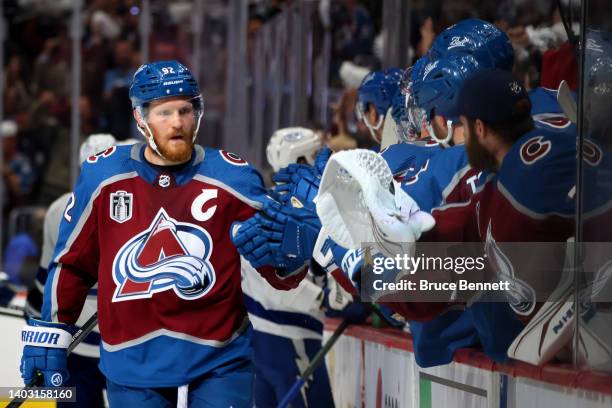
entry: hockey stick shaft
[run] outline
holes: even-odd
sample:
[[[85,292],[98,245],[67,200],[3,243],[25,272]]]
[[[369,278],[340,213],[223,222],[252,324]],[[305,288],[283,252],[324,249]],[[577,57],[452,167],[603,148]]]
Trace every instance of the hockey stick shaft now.
[[[331,336],[315,356],[310,364],[307,368],[300,376],[278,405],[277,408],[287,408],[297,395],[307,380],[321,363],[326,355],[345,330],[351,323],[345,318],[336,329]]]
[[[87,336],[94,329],[97,324],[97,313],[96,311],[75,334],[72,339],[70,344],[67,349],[67,354],[71,353]],[[37,386],[41,374],[37,373],[35,379],[30,383],[23,387],[19,395],[28,395],[27,391]],[[25,402],[27,398],[14,397],[6,407],[7,408],[18,408]]]
[[[299,377],[278,405],[277,408],[287,408],[297,395],[308,379],[323,360],[326,355],[346,329],[351,323],[345,318],[336,329],[332,335],[315,356],[311,363]],[[370,248],[366,248],[364,255],[364,263],[362,267],[362,271],[373,265],[372,257]],[[374,313],[385,322],[387,319],[379,309],[375,305],[368,303],[363,303],[369,306],[370,311]],[[359,301],[359,299],[355,297],[354,301]]]

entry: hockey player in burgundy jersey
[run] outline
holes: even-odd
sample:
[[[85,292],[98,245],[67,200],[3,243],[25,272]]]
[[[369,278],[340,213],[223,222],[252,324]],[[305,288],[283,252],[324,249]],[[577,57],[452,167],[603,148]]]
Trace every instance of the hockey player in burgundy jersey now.
[[[514,268],[515,275],[519,277],[526,271],[520,269],[530,262],[530,255],[525,254],[524,259],[507,259],[500,251],[497,242],[564,242],[574,233],[574,201],[570,193],[574,185],[576,158],[575,138],[568,134],[535,127],[529,113],[531,105],[524,89],[510,73],[497,70],[481,70],[463,84],[456,110],[466,130],[466,148],[471,165],[476,169],[486,171],[485,184],[465,203],[434,208],[432,214],[436,219],[436,227],[429,233],[425,235],[425,239],[450,242],[483,241],[493,270],[497,272],[505,267]],[[512,293],[510,305],[517,315],[529,317],[536,308],[536,299]],[[562,259],[549,259],[548,269],[562,270]]]
[[[90,287],[98,283],[98,320],[102,340],[100,368],[107,379],[110,406],[162,406],[176,400],[175,392],[167,389],[189,384],[189,405],[251,407],[252,381],[250,330],[241,293],[241,258],[232,241],[240,222],[252,217],[267,199],[260,175],[237,155],[221,150],[203,148],[194,144],[204,105],[198,86],[188,69],[176,61],[163,61],[144,65],[135,73],[130,92],[135,118],[148,143],[110,148],[87,159],[72,197],[66,208],[45,291],[42,320],[32,320],[22,333],[25,345],[21,369],[25,383],[31,382],[37,369],[43,372],[46,386],[60,386],[66,378],[65,349],[69,341],[68,327],[76,322]],[[257,265],[257,271],[273,286],[280,289],[295,287],[307,271],[298,260],[286,260],[276,252],[267,257],[268,265]],[[258,248],[261,256],[268,249]]]

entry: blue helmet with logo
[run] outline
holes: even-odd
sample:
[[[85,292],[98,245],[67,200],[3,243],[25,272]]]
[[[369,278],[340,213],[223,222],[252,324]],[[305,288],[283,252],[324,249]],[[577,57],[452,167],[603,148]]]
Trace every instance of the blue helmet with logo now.
[[[177,96],[196,97],[200,96],[200,91],[197,82],[188,68],[175,60],[161,61],[141,65],[134,75],[132,83],[129,90],[129,95],[133,108],[141,107],[155,100],[164,98]]]
[[[479,69],[484,68],[492,68],[485,64],[481,64],[469,55],[449,55],[440,59],[430,62],[423,68],[420,79],[412,83],[412,91],[417,105],[425,111],[428,119],[432,119],[434,115],[441,115],[454,121],[459,119],[452,116],[453,109],[455,105],[459,90],[464,80]]]
[[[418,107],[424,111],[425,119],[430,122],[436,114],[446,118],[448,122],[448,135],[443,139],[438,139],[432,129],[428,129],[431,136],[435,138],[441,143],[445,144],[450,141],[452,134],[452,124],[460,119],[454,115],[454,108],[457,101],[459,91],[465,79],[481,68],[492,68],[487,64],[479,63],[473,56],[466,54],[450,54],[445,57],[429,62],[422,68],[419,79],[412,82],[412,94]]]
[[[509,37],[501,30],[492,24],[479,19],[467,19],[447,28],[436,37],[429,52],[429,59],[433,61],[450,54],[465,54],[470,55],[478,62],[496,68],[511,71],[514,59],[514,52]]]
[[[403,70],[398,68],[389,68],[384,70],[374,71],[365,76],[357,91],[357,116],[362,120],[368,128],[373,138],[377,141],[374,135],[374,130],[378,130],[382,126],[384,118],[387,112],[392,105],[393,98],[398,91],[403,72]],[[370,124],[366,115],[370,104],[374,106],[379,116],[378,124]]]
[[[183,96],[189,99],[194,108],[196,124],[192,139],[195,142],[203,113],[204,103],[197,81],[187,67],[175,60],[168,60],[149,63],[141,65],[134,75],[129,91],[129,95],[133,109],[137,111],[142,120],[139,124],[138,129],[148,141],[149,145],[158,155],[163,156],[159,151],[153,137],[153,133],[146,121],[148,105],[153,101],[165,98]]]

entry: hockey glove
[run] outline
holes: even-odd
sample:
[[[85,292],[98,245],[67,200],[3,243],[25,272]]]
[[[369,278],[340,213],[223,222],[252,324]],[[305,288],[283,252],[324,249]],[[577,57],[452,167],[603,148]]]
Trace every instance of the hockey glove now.
[[[270,238],[270,233],[264,233],[264,228],[261,222],[261,217],[257,215],[242,223],[232,223],[232,234],[231,238],[239,253],[256,269],[269,265],[277,269],[277,274],[281,277],[286,277],[304,266],[304,260],[285,256],[281,249],[281,242]]]
[[[287,167],[282,169],[273,176],[273,181],[279,184],[273,188],[273,193],[277,200],[286,205],[290,205],[297,208],[307,207],[315,209],[313,201],[319,190],[320,178],[313,167],[299,164],[292,164]]]
[[[378,317],[383,319],[389,326],[396,328],[403,329],[406,325],[406,320],[401,314],[397,313],[389,308],[385,306],[379,304],[373,303],[372,306],[377,309],[378,309],[379,313],[375,313],[379,316]]]
[[[262,213],[256,215],[264,226],[263,235],[274,241],[281,242],[280,250],[283,254],[291,258],[301,259],[303,263],[309,261],[312,256],[314,247],[321,227],[321,225],[315,212],[304,208],[295,208],[281,205],[274,202],[268,202],[264,204]]]
[[[272,180],[277,184],[286,183],[297,183],[302,177],[309,176],[317,177],[319,175],[314,167],[309,165],[292,163],[286,167],[281,169],[276,173],[272,176]]]
[[[329,159],[333,153],[333,151],[329,148],[327,147],[323,149],[316,155],[314,166],[319,176],[322,175],[322,174]]]
[[[328,274],[334,272],[338,267],[334,259],[332,251],[332,245],[335,245],[331,239],[325,231],[321,229],[314,246],[313,253],[312,257],[317,264],[321,266],[325,273]]]
[[[343,318],[354,324],[363,323],[369,315],[369,310],[365,306],[358,302],[355,302],[350,294],[340,287],[340,285],[334,280],[330,278],[328,287],[324,289],[324,296],[323,305],[326,311],[326,315],[330,317],[338,317]]]
[[[55,323],[47,322],[30,318],[27,325],[22,329],[21,336],[24,346],[20,369],[23,380],[26,385],[33,383],[38,371],[42,373],[44,380],[44,386],[49,387],[58,387],[65,383],[69,377],[67,369],[67,349],[72,339],[71,334],[66,330],[67,326],[61,323]]]

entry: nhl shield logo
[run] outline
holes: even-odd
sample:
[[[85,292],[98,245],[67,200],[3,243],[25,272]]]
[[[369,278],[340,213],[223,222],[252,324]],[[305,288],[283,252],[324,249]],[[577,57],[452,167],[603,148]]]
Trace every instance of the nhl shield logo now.
[[[163,174],[159,176],[159,178],[158,183],[160,187],[166,188],[166,187],[170,186],[171,182],[171,179],[169,175]]]
[[[110,218],[119,223],[123,223],[127,221],[132,218],[133,194],[125,191],[118,191],[110,194]]]

